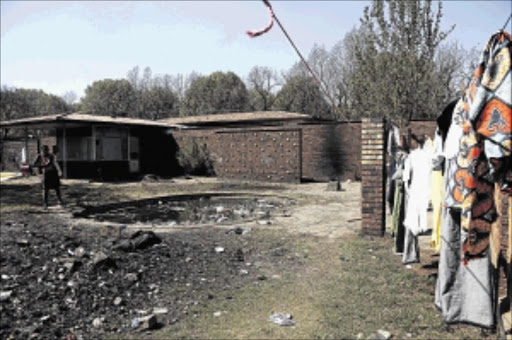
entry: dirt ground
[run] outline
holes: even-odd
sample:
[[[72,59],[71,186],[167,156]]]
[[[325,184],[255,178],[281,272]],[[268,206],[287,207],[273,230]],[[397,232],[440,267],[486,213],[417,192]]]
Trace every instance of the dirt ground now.
[[[0,335],[1,339],[38,338],[85,339],[94,338],[163,338],[367,338],[380,329],[389,331],[394,338],[496,338],[496,334],[474,327],[445,325],[432,303],[435,280],[435,255],[428,251],[422,253],[422,262],[406,269],[392,251],[392,241],[389,237],[373,238],[361,236],[360,183],[342,182],[342,191],[327,191],[327,183],[289,184],[223,181],[213,178],[201,178],[164,180],[160,179],[129,183],[96,183],[85,181],[63,180],[64,207],[58,207],[52,192],[49,210],[42,209],[39,179],[33,177],[6,181],[0,185],[1,237],[0,270],[1,274]],[[280,326],[268,320],[275,313],[290,313],[295,324],[288,327]],[[154,315],[157,323],[143,320],[149,315]],[[428,236],[420,240],[425,248]]]

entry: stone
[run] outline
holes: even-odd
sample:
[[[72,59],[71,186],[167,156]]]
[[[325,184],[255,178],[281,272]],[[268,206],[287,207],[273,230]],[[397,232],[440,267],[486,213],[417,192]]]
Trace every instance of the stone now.
[[[162,307],[156,307],[154,308],[153,309],[153,314],[157,315],[162,314],[167,314],[168,312],[168,308]]]
[[[1,291],[0,294],[0,302],[6,301],[11,297],[13,292],[11,291]]]
[[[242,269],[240,271],[240,275],[248,275],[249,274],[248,270]]]
[[[102,327],[103,323],[103,320],[100,318],[95,318],[93,321],[93,327],[98,328]]]
[[[113,303],[115,306],[119,306],[122,302],[123,301],[121,297],[116,297],[113,302]]]
[[[222,247],[218,246],[219,247],[215,247],[215,252],[218,253],[223,253],[225,249],[226,248]]]
[[[64,267],[71,273],[75,272],[79,268],[81,267],[82,263],[81,261],[73,259],[73,260],[64,263]]]
[[[341,191],[341,182],[339,181],[329,181],[327,187],[327,191]]]
[[[156,244],[161,243],[161,238],[157,236],[154,232],[150,231],[145,231],[139,230],[131,235],[129,239],[125,239],[121,240],[114,245],[113,249],[122,251],[127,252],[133,252],[139,250],[143,250],[148,248]]]
[[[378,330],[377,333],[384,337],[386,340],[391,338],[391,336],[392,336],[390,332],[385,330]]]
[[[83,247],[79,247],[74,250],[74,256],[79,258],[83,257],[86,253],[84,248]]]
[[[107,225],[105,226],[101,226],[100,229],[100,236],[107,238],[120,238],[124,229],[127,227],[123,225]]]
[[[217,311],[213,313],[214,318],[215,317],[218,317],[222,315],[222,312],[221,311]]]
[[[138,281],[138,275],[135,273],[129,273],[124,276],[124,279],[130,282],[134,282]]]
[[[99,251],[94,254],[92,261],[94,268],[98,269],[101,268],[108,269],[117,268],[117,265],[114,259],[111,258],[103,252]]]
[[[150,247],[156,244],[158,244],[162,242],[161,238],[157,236],[154,232],[150,231],[141,231],[139,230],[131,236],[132,243],[135,250],[142,250]]]
[[[265,220],[259,220],[256,222],[260,225],[271,225],[272,223],[271,221]]]
[[[367,340],[389,340],[391,337],[392,336],[390,332],[383,330],[377,330],[379,331],[372,333],[369,337],[368,335]]]
[[[17,241],[16,239],[16,244],[22,247],[26,247],[30,245],[30,242],[26,239],[18,239]]]
[[[276,313],[278,314],[274,314],[269,317],[268,321],[276,324],[282,326],[294,326],[297,324],[292,320],[293,316],[291,314],[285,313]]]
[[[139,317],[138,320],[139,323],[143,329],[152,329],[156,328],[157,324],[158,324],[156,315],[152,314],[149,315],[144,317]]]

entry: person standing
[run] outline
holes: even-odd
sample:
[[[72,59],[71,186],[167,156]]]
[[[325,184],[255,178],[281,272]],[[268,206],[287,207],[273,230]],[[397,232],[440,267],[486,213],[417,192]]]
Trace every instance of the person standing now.
[[[61,196],[60,185],[60,177],[63,175],[59,166],[55,155],[49,152],[49,148],[46,144],[41,147],[41,153],[37,157],[34,163],[34,167],[38,167],[43,176],[42,177],[43,199],[44,208],[48,208],[48,195],[50,189],[55,189],[60,205],[63,205],[63,201]]]

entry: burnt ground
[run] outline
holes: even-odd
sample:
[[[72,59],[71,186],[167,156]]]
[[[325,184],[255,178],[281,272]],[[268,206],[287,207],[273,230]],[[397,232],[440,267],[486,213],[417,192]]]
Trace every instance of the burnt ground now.
[[[274,206],[261,199],[249,198],[209,203],[211,196],[202,199],[192,207],[186,205],[191,196],[142,200],[125,203],[71,205],[63,209],[50,208],[46,211],[38,207],[38,185],[22,185],[21,190],[14,187],[3,187],[4,195],[9,191],[11,201],[16,194],[22,203],[28,203],[28,208],[10,211],[4,203],[1,221],[1,246],[0,263],[2,300],[0,304],[0,338],[37,338],[88,339],[114,333],[124,334],[142,331],[143,325],[136,326],[136,319],[156,312],[158,324],[151,328],[156,329],[177,323],[189,314],[190,307],[205,306],[217,298],[217,292],[230,291],[268,278],[252,268],[263,268],[267,262],[288,267],[301,262],[292,257],[286,257],[287,251],[282,242],[277,242],[268,249],[268,243],[260,247],[250,228],[233,226],[225,228],[174,230],[170,233],[155,233],[146,231],[137,235],[137,229],[119,223],[147,222],[150,217],[161,223],[172,221],[187,222],[176,218],[176,211],[183,212],[185,207],[194,213],[189,224],[204,221],[215,222],[248,218],[269,218]],[[67,191],[68,197],[81,190],[79,185]],[[109,218],[113,224],[94,224]],[[223,208],[231,202],[234,209]],[[153,210],[152,216],[143,210]],[[223,294],[223,299],[230,299],[229,295]],[[94,218],[88,221],[79,218]]]
[[[188,314],[187,309],[198,304],[205,305],[216,298],[215,292],[235,289],[254,281],[267,279],[254,271],[244,276],[242,271],[260,260],[257,242],[251,242],[250,232],[244,235],[245,229],[177,232],[156,235],[161,242],[144,248],[128,251],[116,248],[125,237],[115,238],[101,236],[101,231],[94,227],[77,225],[72,228],[52,218],[38,218],[38,221],[2,221],[2,253],[0,259],[2,292],[11,291],[11,296],[0,304],[0,338],[28,338],[32,337],[55,338],[89,338],[104,333],[130,331],[132,319],[152,313],[153,308],[165,307],[168,312],[158,316],[159,327],[175,323]],[[282,265],[293,265],[294,259],[284,257],[287,249],[277,246],[271,256],[282,259]],[[163,296],[168,296],[173,291],[180,291],[171,298],[172,302],[160,305]],[[93,321],[97,318],[103,318],[101,327],[93,327]]]

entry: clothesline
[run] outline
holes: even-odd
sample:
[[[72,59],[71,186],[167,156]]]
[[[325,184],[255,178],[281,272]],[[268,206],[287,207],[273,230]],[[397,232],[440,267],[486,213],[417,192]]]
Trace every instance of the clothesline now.
[[[504,31],[508,23],[512,17],[512,14],[510,14],[507,19],[501,30],[502,31]]]

